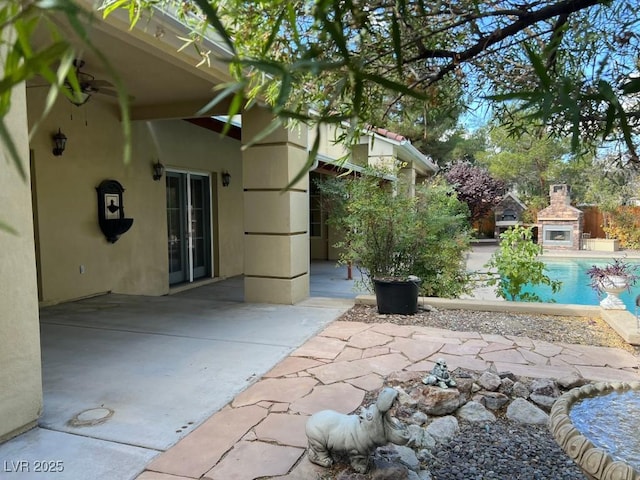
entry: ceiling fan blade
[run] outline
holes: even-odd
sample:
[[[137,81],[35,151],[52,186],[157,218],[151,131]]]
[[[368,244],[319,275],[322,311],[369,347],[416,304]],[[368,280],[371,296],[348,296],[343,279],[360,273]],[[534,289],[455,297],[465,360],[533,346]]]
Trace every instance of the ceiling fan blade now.
[[[95,93],[116,98],[119,96],[117,92],[113,90],[105,89],[100,89],[95,92]],[[132,102],[136,98],[128,94],[127,98],[129,102]]]
[[[117,97],[118,95],[117,91],[102,88],[95,90],[95,93],[99,94],[113,97]]]
[[[94,88],[101,89],[99,88],[108,87],[113,87],[114,85],[110,82],[108,80],[100,79],[93,79],[86,82],[85,83]]]

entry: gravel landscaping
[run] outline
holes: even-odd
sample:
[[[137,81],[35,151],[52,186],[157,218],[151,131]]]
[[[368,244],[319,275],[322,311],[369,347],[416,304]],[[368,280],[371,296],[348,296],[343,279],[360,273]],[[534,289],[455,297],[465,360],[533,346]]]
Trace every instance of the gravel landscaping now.
[[[375,306],[356,305],[339,318],[338,320],[371,323],[382,323],[386,322],[402,325],[415,325],[446,329],[454,331],[474,332],[524,337],[556,343],[563,343],[620,348],[640,356],[640,348],[627,343],[604,321],[598,317],[581,317],[525,314],[502,312],[480,312],[464,310],[429,310],[421,308],[416,315],[379,315]]]
[[[447,442],[439,442],[433,448],[424,448],[419,445],[410,445],[412,449],[391,446],[380,448],[374,455],[374,467],[366,474],[356,474],[348,467],[348,463],[337,463],[321,480],[438,480],[569,479],[585,479],[584,474],[555,442],[546,425],[525,424],[515,421],[508,416],[505,408],[489,409],[495,416],[495,421],[468,421],[456,412],[457,420],[451,415],[441,418],[454,418],[458,427]],[[417,325],[452,330],[525,337],[543,341],[619,348],[640,356],[640,349],[627,344],[601,318],[596,318],[466,311],[462,310],[421,310],[415,315],[380,315],[374,306],[355,305],[338,320],[371,323],[392,323],[400,325]],[[407,392],[415,391],[420,382],[417,378],[405,379],[400,375],[388,378],[386,383]],[[396,414],[404,423],[413,424],[412,407],[401,404]],[[455,376],[474,376],[474,384],[481,372],[466,372],[459,370],[453,372]],[[517,395],[507,392],[512,402]],[[374,397],[368,396],[365,403],[370,404]],[[518,379],[530,385],[531,379]],[[417,460],[419,465],[411,465]]]

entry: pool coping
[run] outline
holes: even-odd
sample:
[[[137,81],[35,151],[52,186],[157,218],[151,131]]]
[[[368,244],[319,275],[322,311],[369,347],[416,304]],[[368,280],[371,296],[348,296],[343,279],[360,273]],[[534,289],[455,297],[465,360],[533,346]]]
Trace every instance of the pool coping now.
[[[597,306],[592,306],[569,304],[526,302],[516,302],[500,300],[460,299],[449,299],[433,297],[419,297],[418,305],[427,305],[441,309],[459,309],[477,311],[524,313],[566,316],[597,316],[603,320],[621,336],[623,340],[632,345],[640,345],[640,336],[637,317],[627,310],[610,310]],[[376,305],[375,295],[358,295],[355,299],[355,304],[374,306]]]

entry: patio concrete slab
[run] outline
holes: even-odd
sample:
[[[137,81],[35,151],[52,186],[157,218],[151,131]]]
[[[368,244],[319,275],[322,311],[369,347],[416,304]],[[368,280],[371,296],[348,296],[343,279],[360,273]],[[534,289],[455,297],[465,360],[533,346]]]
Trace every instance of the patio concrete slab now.
[[[72,435],[40,428],[36,428],[13,440],[0,445],[0,478],[11,480],[38,480],[43,479],[76,480],[80,479],[109,480],[131,478],[131,472],[139,472],[141,467],[149,462],[158,452],[153,450],[76,435]],[[43,462],[47,462],[48,472],[42,472]],[[108,469],[103,467],[109,465]]]
[[[243,302],[243,279],[238,277],[159,297],[147,297],[112,294],[41,308],[41,329],[43,368],[44,411],[37,428],[0,445],[0,468],[3,460],[31,458],[17,452],[34,452],[34,458],[61,460],[67,473],[57,474],[54,478],[128,480],[139,475],[152,458],[187,438],[198,444],[198,427],[300,346],[352,306],[355,293],[344,283],[320,281],[327,295],[337,291],[343,296],[337,299],[313,297],[297,305],[248,304]],[[217,459],[211,460],[212,439],[200,446],[210,458],[198,467],[199,448],[189,448],[190,464],[202,475],[212,468]],[[68,423],[78,415],[95,420],[88,425]],[[194,471],[178,470],[161,474],[193,477]],[[222,437],[219,441],[235,444],[251,425],[237,437]],[[255,406],[261,414],[268,414],[268,409]],[[311,295],[319,293],[312,286]],[[313,359],[312,365],[323,363]],[[11,479],[22,478],[13,473]]]

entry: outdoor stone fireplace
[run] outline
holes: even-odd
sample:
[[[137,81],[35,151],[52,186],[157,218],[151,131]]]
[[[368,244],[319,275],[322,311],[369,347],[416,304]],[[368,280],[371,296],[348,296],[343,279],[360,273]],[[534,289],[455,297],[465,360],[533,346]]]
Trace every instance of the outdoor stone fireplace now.
[[[576,208],[570,205],[570,187],[565,184],[557,184],[550,187],[550,205],[539,212],[537,217],[538,229],[538,244],[546,249],[569,250],[579,250],[581,247],[581,241],[584,223],[583,212]]]

